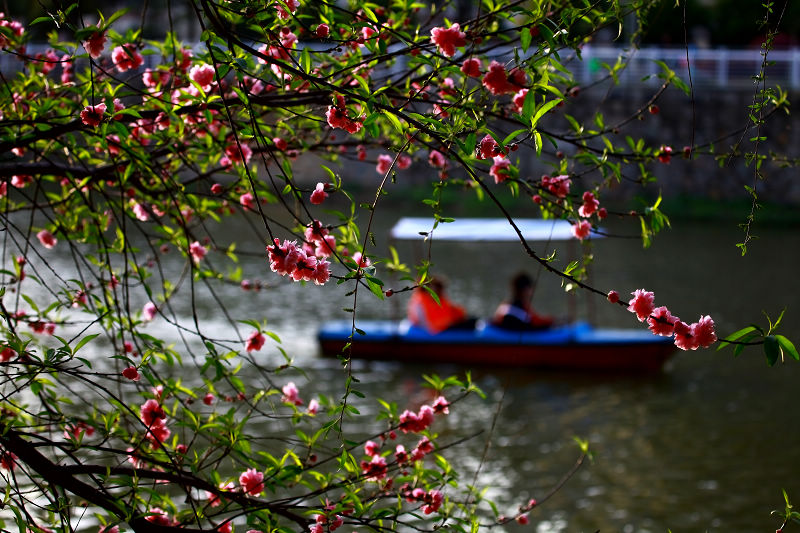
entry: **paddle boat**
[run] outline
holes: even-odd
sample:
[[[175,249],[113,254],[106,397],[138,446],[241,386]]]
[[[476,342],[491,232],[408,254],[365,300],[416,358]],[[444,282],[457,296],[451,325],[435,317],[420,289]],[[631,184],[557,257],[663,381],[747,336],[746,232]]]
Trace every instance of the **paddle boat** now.
[[[329,321],[323,324],[318,335],[323,355],[337,356],[347,347],[350,357],[375,360],[394,360],[417,363],[437,363],[473,366],[545,368],[585,371],[628,372],[658,372],[676,350],[671,338],[655,336],[647,329],[618,329],[596,328],[584,321],[576,321],[542,330],[521,332],[505,330],[480,321],[474,330],[453,330],[432,334],[403,320],[362,320],[357,317],[354,330],[352,320]],[[400,219],[391,231],[392,239],[410,239],[431,238],[455,241],[515,241],[520,237],[505,219],[461,219],[437,226],[429,219],[407,217]],[[572,238],[571,225],[565,220],[519,219],[514,222],[527,241],[567,240]]]

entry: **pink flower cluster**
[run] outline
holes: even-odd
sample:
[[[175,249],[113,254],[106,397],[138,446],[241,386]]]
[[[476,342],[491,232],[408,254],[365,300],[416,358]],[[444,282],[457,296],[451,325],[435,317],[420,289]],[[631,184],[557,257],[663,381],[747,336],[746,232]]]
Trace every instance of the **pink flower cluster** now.
[[[405,495],[406,501],[410,503],[417,502],[422,502],[423,504],[421,509],[424,514],[431,514],[439,510],[443,502],[443,495],[441,491],[434,489],[430,491],[426,491],[421,488],[417,488],[406,492]]]
[[[145,436],[147,440],[151,441],[154,448],[158,448],[171,434],[165,423],[166,415],[158,400],[150,398],[141,406],[140,413],[140,417],[145,426],[148,428]]]
[[[296,241],[284,240],[281,245],[279,239],[275,238],[273,245],[267,246],[267,250],[271,270],[283,276],[289,276],[295,281],[312,281],[318,285],[324,285],[330,278],[329,262],[323,258],[318,258],[314,255],[308,255],[304,249],[298,246]]]
[[[334,531],[343,525],[344,521],[341,515],[335,514],[331,515],[323,514],[317,514],[315,517],[315,523],[309,527],[311,533],[324,533],[327,531]]]
[[[493,158],[493,164],[490,170],[490,174],[494,179],[495,183],[498,184],[510,178],[509,168],[512,166],[510,160],[502,156],[497,156]]]
[[[399,465],[407,465],[414,462],[423,460],[426,455],[434,451],[433,443],[425,436],[423,436],[412,451],[408,452],[403,445],[397,444],[395,452],[395,459]]]
[[[199,264],[208,252],[208,249],[201,244],[197,241],[195,241],[190,244],[189,249],[189,254],[194,262],[195,264]]]
[[[633,298],[629,301],[628,310],[636,314],[640,322],[647,321],[648,327],[654,334],[664,336],[674,336],[674,342],[677,347],[683,350],[695,350],[701,347],[707,347],[717,341],[714,322],[709,315],[701,316],[697,322],[690,324],[681,321],[678,317],[671,314],[667,307],[655,307],[654,300],[654,293],[642,289],[632,292]]]
[[[283,394],[281,398],[281,402],[291,404],[298,406],[304,404],[303,400],[299,396],[299,391],[297,387],[294,382],[288,382],[282,389]]]
[[[79,113],[83,124],[92,127],[96,127],[101,123],[106,110],[106,106],[103,102],[94,106],[87,106]]]
[[[135,45],[131,43],[128,43],[121,46],[117,46],[112,52],[112,60],[118,71],[123,72],[135,69],[139,67],[143,64],[144,60],[142,56],[137,50]]]
[[[343,95],[337,95],[337,106],[329,106],[326,116],[328,124],[333,128],[339,128],[349,132],[350,133],[357,133],[363,127],[363,121],[356,119],[354,120],[347,116],[347,111],[345,105],[345,101]]]
[[[239,478],[239,482],[245,494],[253,496],[258,496],[264,491],[263,473],[251,468],[242,473]]]
[[[418,433],[427,429],[432,423],[434,419],[434,414],[438,413],[447,414],[449,411],[449,404],[444,397],[440,396],[434,400],[433,405],[423,405],[416,414],[412,411],[406,410],[399,416],[399,429],[405,433],[411,432]]]
[[[593,193],[589,191],[585,191],[582,197],[583,203],[578,211],[580,216],[585,218],[589,217],[596,212],[599,207],[599,202],[596,198]]]
[[[484,77],[482,81],[483,85],[494,95],[511,94],[515,93],[522,89],[527,82],[527,75],[520,69],[513,69],[509,72],[506,71],[505,66],[496,61],[492,61],[489,66],[488,72]]]
[[[369,481],[379,481],[385,478],[387,473],[387,464],[385,458],[377,454],[372,456],[371,461],[361,461],[360,466],[365,479]]]
[[[562,175],[551,177],[547,175],[543,175],[541,179],[541,187],[548,190],[552,194],[561,199],[566,198],[570,190],[571,181],[568,175]]]
[[[311,193],[310,198],[310,202],[315,205],[321,205],[324,201],[329,195],[325,190],[325,184],[320,182],[316,184],[315,190]]]
[[[434,27],[431,32],[431,40],[445,56],[452,57],[456,53],[456,48],[466,46],[466,34],[460,30],[460,25],[457,23],[453,23],[450,28]]]
[[[573,236],[580,240],[583,240],[589,237],[592,227],[591,223],[585,220],[577,222],[573,224],[571,229]]]
[[[476,58],[469,58],[464,61],[461,67],[461,71],[468,77],[480,77],[481,73],[481,63],[480,59]]]
[[[56,237],[48,230],[41,230],[36,235],[38,240],[44,247],[48,249],[52,249],[56,245],[58,241]]]

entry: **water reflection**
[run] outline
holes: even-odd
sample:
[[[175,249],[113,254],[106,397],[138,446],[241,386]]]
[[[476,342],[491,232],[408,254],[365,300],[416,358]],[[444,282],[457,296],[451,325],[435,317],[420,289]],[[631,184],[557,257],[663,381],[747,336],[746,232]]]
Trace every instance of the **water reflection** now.
[[[768,512],[782,505],[781,488],[800,498],[800,484],[795,473],[800,461],[800,427],[795,384],[800,376],[800,364],[769,370],[756,350],[734,359],[730,351],[681,353],[661,375],[646,377],[482,370],[474,375],[490,400],[468,399],[435,427],[445,442],[480,433],[451,456],[468,483],[479,469],[478,484],[490,486],[487,496],[498,501],[501,511],[511,515],[520,504],[549,490],[573,464],[579,454],[572,437],[589,439],[595,457],[553,499],[530,515],[539,532],[574,531],[762,531],[775,525]],[[800,287],[795,267],[800,261],[800,237],[790,227],[765,230],[743,259],[733,244],[741,237],[736,226],[682,225],[658,237],[652,249],[644,252],[639,241],[607,239],[595,243],[594,284],[623,293],[642,287],[655,291],[657,301],[690,322],[702,314],[711,314],[723,334],[750,322],[763,322],[762,310],[776,316],[785,305],[794,306]],[[248,293],[232,285],[214,288],[235,321],[248,316],[262,319],[282,340],[282,347],[308,373],[300,389],[338,399],[344,390],[339,361],[320,358],[314,334],[322,320],[347,316],[341,308],[353,306],[346,286],[302,287],[269,273],[262,255],[243,257],[244,277],[267,279],[274,288]],[[450,278],[449,294],[472,314],[486,316],[505,295],[507,278],[523,268],[540,278],[534,305],[543,312],[564,316],[570,308],[557,279],[543,275],[516,245],[456,245],[441,243],[432,248],[436,271]],[[421,373],[460,374],[464,368],[357,362],[352,367],[367,398],[382,397],[402,405],[424,397],[419,385]],[[206,336],[229,340],[234,347],[250,330],[227,321],[205,289],[199,289],[194,305]],[[404,294],[382,303],[362,290],[359,295],[360,318],[391,317],[403,312]],[[638,327],[631,314],[598,298],[594,317],[599,324],[614,327]],[[374,428],[375,405],[368,402],[357,404],[365,418],[350,429],[366,434]],[[800,341],[800,310],[790,306],[785,321],[786,334]],[[256,355],[266,364],[280,364],[283,358],[274,343]],[[264,237],[255,234],[237,244],[240,250],[263,251]],[[191,299],[175,300],[176,316],[191,325]],[[160,318],[148,326],[154,335],[172,335],[172,328]],[[178,253],[165,257],[165,268],[180,271]],[[587,317],[591,309],[583,302],[577,307],[579,316]],[[565,261],[566,247],[557,245],[558,261]],[[375,234],[386,234],[389,216]],[[226,235],[239,233],[236,227],[227,226]],[[69,268],[66,258],[54,268]],[[404,283],[387,278],[390,287]],[[488,439],[489,451],[482,463]]]

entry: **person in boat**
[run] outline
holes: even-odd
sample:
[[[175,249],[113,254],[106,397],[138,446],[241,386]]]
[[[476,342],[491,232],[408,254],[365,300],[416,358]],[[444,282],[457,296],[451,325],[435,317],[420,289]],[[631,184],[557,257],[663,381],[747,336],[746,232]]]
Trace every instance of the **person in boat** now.
[[[528,331],[546,329],[554,325],[554,318],[538,314],[530,307],[535,285],[532,278],[522,271],[511,279],[511,296],[510,300],[499,305],[492,319],[492,324],[497,327],[508,330],[517,331]]]
[[[413,292],[408,305],[408,318],[412,325],[422,328],[433,334],[449,330],[470,330],[475,328],[476,319],[467,315],[463,308],[451,302],[445,294],[445,282],[440,278],[434,278],[427,284],[429,288],[437,295],[439,302],[423,287],[417,287]]]

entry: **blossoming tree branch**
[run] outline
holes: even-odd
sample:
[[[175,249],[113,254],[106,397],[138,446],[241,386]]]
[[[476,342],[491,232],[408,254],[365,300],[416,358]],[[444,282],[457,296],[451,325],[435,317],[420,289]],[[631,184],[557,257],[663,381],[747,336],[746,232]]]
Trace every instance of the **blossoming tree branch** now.
[[[430,173],[433,193],[426,203],[438,225],[449,220],[439,200],[449,186],[477,194],[517,227],[497,192],[505,188],[530,199],[530,211],[571,221],[575,240],[585,241],[607,216],[631,220],[647,242],[669,223],[656,204],[643,211],[615,212],[603,204],[607,187],[634,172],[641,183],[654,180],[651,169],[677,155],[669,145],[650,146],[641,139],[618,146],[616,134],[637,117],[657,111],[656,101],[669,87],[688,88],[665,66],[650,101],[617,124],[582,124],[570,115],[569,104],[581,90],[567,65],[597,30],[641,13],[650,2],[476,1],[469,20],[450,21],[454,8],[400,0],[370,3],[281,0],[188,1],[201,41],[186,42],[173,26],[171,2],[149,2],[138,13],[83,14],[77,4],[24,21],[0,14],[0,48],[15,69],[0,73],[0,203],[2,222],[0,473],[7,487],[0,521],[30,531],[311,531],[457,528],[464,531],[529,519],[527,514],[548,497],[527,501],[503,518],[460,478],[446,458],[452,443],[437,438],[436,426],[464,396],[478,391],[468,380],[427,378],[431,401],[405,407],[384,401],[372,435],[348,436],[347,421],[356,416],[357,381],[343,352],[344,391],[340,400],[318,397],[283,376],[293,357],[269,368],[259,354],[277,338],[257,317],[239,315],[218,298],[219,286],[235,284],[244,292],[268,289],[278,283],[304,283],[309,292],[333,281],[351,286],[353,314],[360,292],[379,298],[426,283],[430,276],[425,261],[408,269],[398,259],[381,257],[371,238],[371,219],[389,188],[414,166]],[[628,309],[655,334],[670,336],[683,351],[712,346],[718,335],[710,315],[682,321],[643,288],[624,299],[614,288],[589,285],[583,265],[564,267],[541,256],[520,236],[525,252],[548,273]],[[381,183],[365,210],[351,201],[350,185],[337,171],[340,161],[372,161]],[[781,354],[799,358],[792,342],[768,328],[749,326],[725,340],[738,346],[761,343],[773,363]],[[237,216],[264,242],[257,250],[222,244],[213,228]],[[230,328],[223,338],[207,332],[195,301],[201,296],[213,300]],[[313,154],[325,159],[314,185],[294,174],[295,161]],[[264,280],[245,280],[234,266],[239,255],[263,258]],[[151,41],[131,20],[146,21],[155,8],[166,14],[162,38]],[[265,424],[298,436],[265,444],[252,430]],[[532,153],[553,171],[532,177],[518,156]],[[405,275],[405,289],[387,289],[381,276],[391,269]],[[166,254],[184,258],[179,272],[166,266]],[[697,158],[709,146],[688,146],[681,155]],[[767,114],[787,104],[775,98],[765,103]],[[172,336],[153,334],[153,324],[163,323]],[[349,209],[329,210],[334,200],[351,204]],[[609,81],[622,67],[609,67]]]

